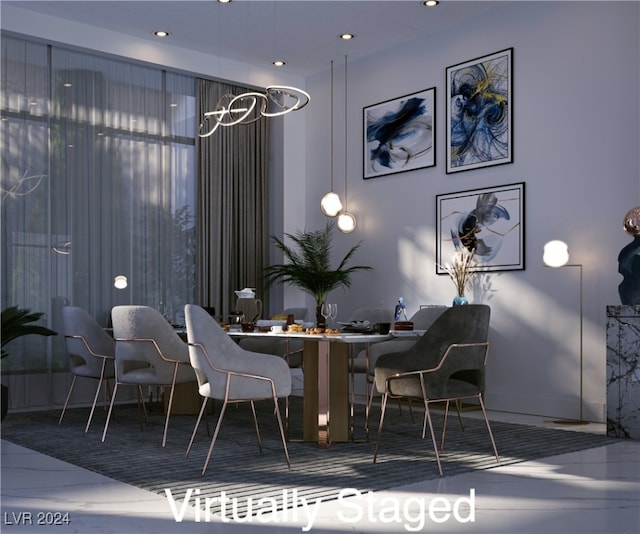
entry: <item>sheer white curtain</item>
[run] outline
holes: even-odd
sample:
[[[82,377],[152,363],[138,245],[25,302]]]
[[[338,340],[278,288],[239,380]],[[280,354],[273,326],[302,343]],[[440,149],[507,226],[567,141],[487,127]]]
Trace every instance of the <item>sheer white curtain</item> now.
[[[149,305],[162,310],[170,321],[180,322],[184,304],[195,300],[195,78],[161,69],[3,36],[2,45],[2,274],[2,307],[17,305],[46,313],[45,323],[61,333],[60,308],[66,304],[80,305],[106,326],[112,305],[131,303]],[[48,339],[31,336],[15,342],[9,353],[21,355],[3,360],[3,370],[50,372],[67,367],[63,336]],[[126,275],[129,285],[122,291],[113,287],[115,275]],[[30,405],[29,399],[11,399],[19,405]],[[57,402],[58,392],[49,393],[53,402]]]

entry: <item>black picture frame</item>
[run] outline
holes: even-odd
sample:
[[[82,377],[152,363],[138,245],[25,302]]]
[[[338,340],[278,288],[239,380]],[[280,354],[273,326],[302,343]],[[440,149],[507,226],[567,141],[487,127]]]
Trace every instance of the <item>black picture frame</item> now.
[[[452,66],[446,68],[446,170],[447,174],[513,162],[513,47]]]
[[[455,250],[464,247],[470,250],[475,247],[476,251],[474,259],[477,264],[476,271],[504,271],[525,269],[524,223],[525,205],[525,182],[510,184],[436,195],[436,274],[448,274],[443,266],[449,262]]]
[[[429,167],[436,166],[436,87],[423,90],[369,106],[363,108],[363,179],[369,179]]]

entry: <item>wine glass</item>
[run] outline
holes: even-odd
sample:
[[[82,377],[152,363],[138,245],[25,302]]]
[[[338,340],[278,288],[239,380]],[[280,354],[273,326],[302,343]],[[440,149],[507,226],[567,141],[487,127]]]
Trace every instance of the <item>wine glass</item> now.
[[[325,329],[327,325],[327,318],[330,317],[331,311],[331,306],[328,302],[323,302],[321,306],[321,314],[325,319]]]
[[[333,303],[328,305],[330,306],[330,313],[329,318],[334,321],[337,319],[337,304]]]

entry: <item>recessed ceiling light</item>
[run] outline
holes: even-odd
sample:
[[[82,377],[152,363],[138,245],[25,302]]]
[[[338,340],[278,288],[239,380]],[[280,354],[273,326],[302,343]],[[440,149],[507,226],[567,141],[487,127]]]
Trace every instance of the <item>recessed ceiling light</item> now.
[[[350,40],[355,38],[356,37],[355,34],[349,33],[343,33],[339,35],[339,38],[343,40]]]
[[[72,83],[68,82],[66,82],[62,85],[66,88],[68,88],[72,87]]]
[[[170,34],[170,32],[165,30],[157,30],[153,32],[154,35],[161,38],[168,37]]]
[[[232,0],[217,0],[219,4],[220,3],[231,3]]]
[[[285,65],[287,63],[283,60],[274,60],[272,63],[273,65],[277,67],[281,67]]]
[[[439,5],[440,1],[438,0],[424,0],[422,4],[426,7],[434,7],[438,5]]]

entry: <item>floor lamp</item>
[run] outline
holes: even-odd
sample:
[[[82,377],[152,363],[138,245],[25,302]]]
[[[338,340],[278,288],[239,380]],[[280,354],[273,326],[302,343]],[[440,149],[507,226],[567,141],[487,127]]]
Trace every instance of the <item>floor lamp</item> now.
[[[583,419],[583,268],[582,264],[568,264],[569,258],[568,246],[563,242],[558,240],[554,240],[547,243],[544,247],[543,261],[545,265],[553,268],[566,267],[577,267],[579,270],[579,287],[580,291],[579,304],[580,330],[580,347],[579,352],[580,372],[579,376],[580,390],[579,397],[580,401],[579,414],[579,419],[575,420],[570,419],[554,420],[553,422],[557,424],[576,425],[589,423]]]

